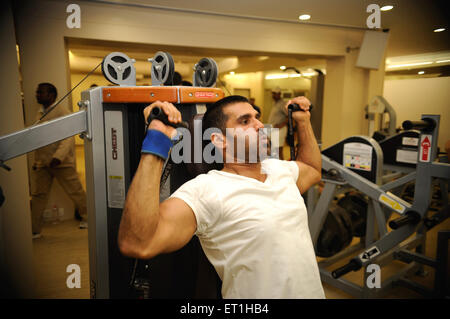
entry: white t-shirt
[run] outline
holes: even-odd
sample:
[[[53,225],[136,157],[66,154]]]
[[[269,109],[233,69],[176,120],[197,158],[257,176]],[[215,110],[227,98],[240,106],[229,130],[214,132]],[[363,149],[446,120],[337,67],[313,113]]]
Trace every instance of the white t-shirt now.
[[[213,170],[187,182],[171,195],[186,202],[193,209],[197,222],[196,232],[206,256],[215,268],[222,281],[222,297],[227,298],[325,298],[308,225],[307,213],[304,201],[296,185],[298,174],[298,166],[293,162],[268,159],[262,162],[262,171],[268,175],[265,182],[231,173]]]

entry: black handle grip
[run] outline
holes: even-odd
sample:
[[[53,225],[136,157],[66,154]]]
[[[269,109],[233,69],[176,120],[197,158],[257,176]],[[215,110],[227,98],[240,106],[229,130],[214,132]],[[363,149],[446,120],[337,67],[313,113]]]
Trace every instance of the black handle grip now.
[[[394,230],[406,225],[411,224],[417,224],[421,219],[421,215],[418,213],[414,211],[408,211],[405,215],[397,219],[389,221],[389,226]]]
[[[289,104],[288,106],[288,110],[292,110],[292,112],[301,111],[305,111],[303,110],[302,110],[298,104],[294,103],[293,104]],[[311,104],[309,107],[309,111],[311,111],[313,109],[313,105]]]
[[[417,121],[413,121],[407,120],[402,123],[402,127],[406,130],[417,129],[415,130],[426,131],[432,131],[436,126],[436,124],[434,120],[430,118],[424,118],[423,120]]]
[[[179,123],[173,123],[169,122],[168,117],[160,107],[154,107],[151,112],[147,120],[147,126],[151,121],[155,119],[159,120],[166,125],[173,126],[171,127],[177,128],[181,127],[185,128],[189,127],[188,123],[183,121]]]
[[[361,264],[358,260],[352,259],[348,264],[341,267],[333,271],[332,272],[332,277],[335,279],[337,279],[342,276],[350,272],[351,271],[355,271],[360,269],[361,268]]]

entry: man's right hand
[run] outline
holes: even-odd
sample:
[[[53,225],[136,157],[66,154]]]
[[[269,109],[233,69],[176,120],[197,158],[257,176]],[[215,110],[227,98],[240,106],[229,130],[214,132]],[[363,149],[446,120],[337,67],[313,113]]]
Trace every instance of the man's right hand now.
[[[156,101],[150,105],[145,108],[143,112],[146,122],[151,112],[154,107],[160,107],[163,111],[168,117],[169,122],[176,124],[182,121],[181,113],[172,103]],[[176,129],[170,126],[164,124],[160,121],[155,119],[156,120],[152,120],[147,129],[152,129],[157,130],[163,133],[171,139],[176,136]]]

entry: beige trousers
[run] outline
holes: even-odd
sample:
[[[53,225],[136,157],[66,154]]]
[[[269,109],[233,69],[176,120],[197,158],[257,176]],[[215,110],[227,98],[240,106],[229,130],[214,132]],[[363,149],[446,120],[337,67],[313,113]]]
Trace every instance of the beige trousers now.
[[[68,166],[70,167],[60,167],[52,168],[46,167],[33,169],[31,175],[31,189],[32,201],[31,205],[32,217],[32,229],[33,233],[40,233],[41,231],[43,220],[43,212],[46,207],[53,179],[56,178],[62,187],[72,200],[84,221],[88,220],[87,219],[86,196],[77,173],[74,167]]]

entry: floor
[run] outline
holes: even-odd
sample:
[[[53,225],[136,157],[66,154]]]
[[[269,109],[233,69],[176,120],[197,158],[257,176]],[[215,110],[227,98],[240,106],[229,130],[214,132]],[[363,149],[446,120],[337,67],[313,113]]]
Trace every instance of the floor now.
[[[60,298],[69,299],[76,298],[80,299],[89,298],[89,267],[88,244],[88,229],[78,229],[79,223],[75,219],[64,221],[58,224],[46,223],[43,228],[42,238],[33,240],[35,279],[35,298]],[[437,235],[439,230],[450,229],[450,220],[448,219],[443,223],[437,226],[428,232],[427,238],[426,255],[435,259]],[[68,288],[66,281],[71,274],[66,271],[67,265],[76,264],[80,266],[81,283],[80,288]],[[391,290],[385,297],[390,298],[423,298],[418,294],[405,288],[398,287]],[[344,292],[327,284],[323,284],[326,297],[332,299],[344,299],[353,297]],[[424,277],[414,276],[412,279],[430,288],[432,287],[434,278],[434,270],[428,267],[424,267],[428,274]],[[405,265],[399,262],[394,262],[380,270],[382,279],[389,277]],[[84,159],[82,147],[77,146],[77,168],[84,187]],[[345,278],[361,286],[363,279],[363,271],[348,273]],[[336,268],[346,262],[336,264]]]
[[[80,299],[89,298],[89,280],[88,229],[79,229],[77,220],[68,220],[57,224],[46,224],[43,229],[42,238],[33,240],[35,273],[35,288],[36,298],[63,298],[67,299],[76,298]],[[450,220],[447,221],[431,230],[428,235],[426,252],[428,257],[435,257],[436,235],[439,230],[450,229]],[[71,273],[66,272],[67,265],[78,264],[81,270],[81,288],[68,288],[66,282]],[[418,293],[399,287],[391,290],[386,298],[422,298]],[[327,298],[333,299],[352,298],[351,296],[338,289],[324,283],[325,294]],[[405,265],[399,262],[395,262],[381,269],[382,279],[387,278]],[[413,279],[431,288],[434,280],[434,270],[426,267],[428,275],[423,278],[415,275]],[[362,284],[363,272],[359,271],[350,273],[344,277],[355,283]]]

